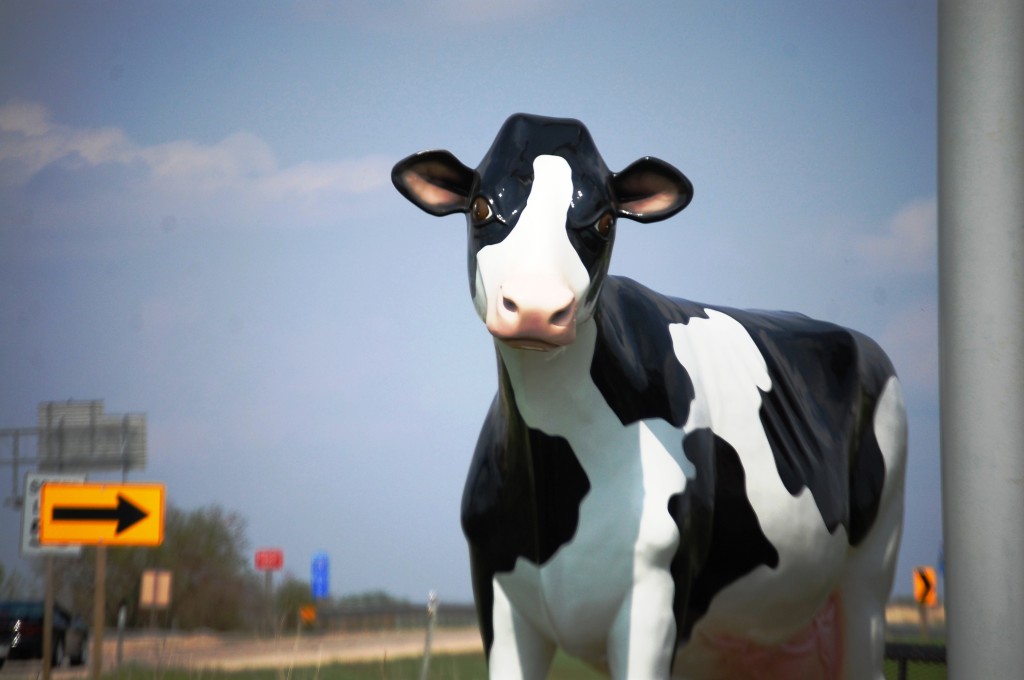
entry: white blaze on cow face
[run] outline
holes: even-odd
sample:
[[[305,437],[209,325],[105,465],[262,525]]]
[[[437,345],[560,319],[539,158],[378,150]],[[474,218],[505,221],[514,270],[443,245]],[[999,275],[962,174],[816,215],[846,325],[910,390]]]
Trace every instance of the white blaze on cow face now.
[[[491,334],[513,346],[525,349],[547,350],[570,344],[575,340],[580,301],[585,300],[590,281],[589,274],[568,237],[565,220],[573,198],[572,171],[567,161],[559,156],[543,155],[533,160],[534,178],[526,205],[515,227],[502,242],[484,247],[477,253],[475,306]]]

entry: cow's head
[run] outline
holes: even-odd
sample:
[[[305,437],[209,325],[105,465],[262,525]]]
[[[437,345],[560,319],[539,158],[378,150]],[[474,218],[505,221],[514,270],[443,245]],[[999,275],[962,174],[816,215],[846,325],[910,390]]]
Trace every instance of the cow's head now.
[[[669,164],[651,157],[641,158],[619,173],[611,173],[601,158],[587,129],[579,121],[518,114],[509,117],[477,169],[469,169],[448,151],[426,151],[408,157],[395,165],[391,176],[397,189],[414,204],[436,217],[458,212],[467,214],[469,241],[468,259],[471,291],[478,312],[492,335],[516,348],[546,350],[570,344],[575,338],[577,324],[590,317],[608,267],[618,217],[644,222],[663,220],[686,207],[692,196],[692,185],[684,175]]]

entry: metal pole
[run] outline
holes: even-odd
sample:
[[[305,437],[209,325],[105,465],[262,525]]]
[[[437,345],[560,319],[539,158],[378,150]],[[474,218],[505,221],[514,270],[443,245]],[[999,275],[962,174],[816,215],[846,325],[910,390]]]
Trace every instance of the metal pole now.
[[[45,559],[45,583],[43,629],[42,670],[42,680],[50,680],[53,655],[53,628],[54,594],[55,586],[53,556],[48,554]]]
[[[273,635],[274,629],[272,598],[272,571],[268,569],[264,573],[264,588],[265,604],[266,620],[268,627],[268,634]]]
[[[432,648],[432,640],[439,602],[436,590],[431,590],[428,597],[427,618],[427,627],[425,637],[424,652],[421,665],[420,680],[427,680],[429,676],[429,671]]]
[[[128,423],[129,417],[126,413],[122,418],[121,433],[121,448],[122,470],[122,483],[126,483],[129,465],[128,462]]]
[[[19,496],[18,491],[19,469],[19,461],[20,449],[19,434],[16,430],[13,436],[12,456],[13,456],[12,482],[13,490],[12,499],[12,503],[17,507]]]
[[[90,677],[94,680],[99,680],[103,663],[102,659],[103,637],[105,618],[105,592],[106,570],[106,546],[101,543],[96,546],[96,556],[94,590],[93,624],[91,633],[93,638],[93,645],[91,659],[91,670]]]
[[[116,663],[119,668],[122,664],[123,658],[123,644],[124,632],[126,627],[127,617],[127,605],[122,601],[118,609],[117,628],[116,659]]]
[[[944,542],[946,553],[947,648],[950,678],[1018,678],[1024,665],[1024,645],[1012,641],[1024,628],[1024,3],[1019,0],[941,0],[939,6],[939,237],[940,364]]]

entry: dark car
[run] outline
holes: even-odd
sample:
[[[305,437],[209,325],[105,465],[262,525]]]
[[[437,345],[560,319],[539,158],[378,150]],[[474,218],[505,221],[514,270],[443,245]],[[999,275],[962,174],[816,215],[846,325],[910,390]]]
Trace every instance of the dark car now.
[[[0,601],[0,667],[5,657],[13,659],[42,658],[43,648],[43,621],[44,601]],[[54,604],[52,630],[53,666],[60,666],[66,663],[77,665],[84,663],[87,652],[87,627],[84,622],[75,617],[60,605]]]

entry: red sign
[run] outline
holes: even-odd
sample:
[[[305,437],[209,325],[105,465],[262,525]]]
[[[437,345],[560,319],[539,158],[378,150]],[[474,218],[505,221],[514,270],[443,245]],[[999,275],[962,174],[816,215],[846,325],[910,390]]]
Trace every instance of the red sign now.
[[[283,551],[280,549],[263,549],[255,551],[255,569],[262,571],[274,571],[282,569],[283,565]]]

